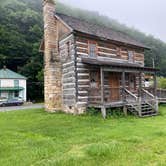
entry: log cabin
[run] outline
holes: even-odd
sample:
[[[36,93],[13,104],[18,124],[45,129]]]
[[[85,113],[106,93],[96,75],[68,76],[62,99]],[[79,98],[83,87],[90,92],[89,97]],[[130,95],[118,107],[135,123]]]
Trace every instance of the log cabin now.
[[[107,109],[119,107],[124,109],[124,113],[131,112],[141,117],[157,115],[158,111],[158,101],[156,96],[157,86],[156,75],[157,69],[144,66],[144,51],[149,48],[125,34],[107,27],[101,26],[76,18],[56,12],[56,3],[52,0],[43,0],[44,32],[44,37],[40,46],[40,51],[44,52],[44,81],[45,103],[45,110],[51,112],[62,110],[65,112],[75,114],[83,114],[89,107],[100,108],[103,116],[105,118]],[[154,88],[149,92],[144,86],[144,74],[149,74],[153,76],[154,80]]]

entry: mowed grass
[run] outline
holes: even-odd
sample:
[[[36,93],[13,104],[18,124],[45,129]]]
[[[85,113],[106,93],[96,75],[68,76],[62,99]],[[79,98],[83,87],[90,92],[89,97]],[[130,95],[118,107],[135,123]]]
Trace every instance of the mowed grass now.
[[[56,114],[50,114],[41,109],[22,111],[0,113],[0,166],[28,166],[32,165],[37,166],[80,166],[103,166],[103,165],[107,166],[111,165],[116,166],[140,166],[147,165],[162,166],[166,165],[166,106],[161,106],[160,109],[161,114],[156,117],[146,118],[142,119],[131,116],[125,117],[110,117],[104,121],[99,115],[95,116],[83,115],[85,116],[75,116],[58,113]]]

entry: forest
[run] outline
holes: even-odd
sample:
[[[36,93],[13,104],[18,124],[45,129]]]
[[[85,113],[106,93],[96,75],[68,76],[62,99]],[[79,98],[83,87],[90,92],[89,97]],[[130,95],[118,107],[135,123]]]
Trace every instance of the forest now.
[[[9,68],[13,70],[22,74],[28,78],[28,99],[32,100],[36,100],[43,99],[43,54],[39,52],[39,48],[40,42],[43,36],[43,29],[42,6],[42,0],[6,0],[4,1],[0,0],[0,69],[5,65]],[[159,76],[166,76],[166,43],[160,40],[155,38],[151,35],[147,35],[143,33],[136,29],[131,28],[112,19],[106,16],[102,15],[97,12],[88,11],[80,9],[74,8],[70,6],[57,2],[56,5],[57,12],[59,12],[73,16],[92,22],[96,24],[102,25],[113,28],[115,30],[120,31],[143,43],[152,49],[145,52],[145,62],[146,66],[152,67],[154,59],[155,63],[155,67],[159,68],[160,70],[158,73]]]

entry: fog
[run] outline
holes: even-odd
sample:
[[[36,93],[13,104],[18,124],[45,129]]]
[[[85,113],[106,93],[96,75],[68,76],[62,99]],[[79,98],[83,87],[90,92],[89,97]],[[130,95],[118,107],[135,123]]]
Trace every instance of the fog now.
[[[74,7],[91,10],[93,11],[97,11],[101,14],[109,16],[109,17],[117,20],[121,23],[123,23],[129,26],[129,27],[133,27],[147,34],[151,34],[157,38],[158,38],[166,42],[166,23],[165,19],[166,15],[166,0],[104,0],[100,1],[94,0],[60,0],[60,2],[63,2],[70,5]]]

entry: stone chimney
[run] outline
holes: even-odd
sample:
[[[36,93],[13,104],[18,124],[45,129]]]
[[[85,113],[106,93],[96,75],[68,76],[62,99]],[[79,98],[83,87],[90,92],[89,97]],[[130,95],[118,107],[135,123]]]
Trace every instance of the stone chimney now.
[[[54,16],[55,14],[55,4],[54,0],[43,0],[43,5],[44,25],[44,40],[45,44],[44,53],[44,85],[45,103],[45,107],[46,111],[51,112],[58,111],[62,109],[62,94],[61,81],[61,77],[62,77],[60,56],[58,50],[58,37],[57,26],[57,22]]]

